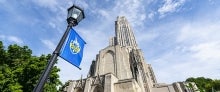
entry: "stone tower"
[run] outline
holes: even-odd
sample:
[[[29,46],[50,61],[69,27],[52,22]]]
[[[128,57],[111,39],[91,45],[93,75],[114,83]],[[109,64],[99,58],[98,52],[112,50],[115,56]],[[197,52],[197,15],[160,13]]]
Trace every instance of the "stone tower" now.
[[[131,27],[128,22],[124,16],[120,17],[117,17],[117,21],[115,21],[115,37],[112,37],[109,42],[109,46],[101,50],[100,51],[98,55],[97,53],[96,60],[92,61],[89,72],[87,78],[79,80],[70,80],[68,85],[64,88],[64,91],[69,92],[183,92],[187,91],[187,88],[183,84],[183,82],[181,82],[170,84],[161,84],[157,83],[154,73],[150,64],[147,64],[145,60],[144,59],[141,49],[138,49],[137,43]]]

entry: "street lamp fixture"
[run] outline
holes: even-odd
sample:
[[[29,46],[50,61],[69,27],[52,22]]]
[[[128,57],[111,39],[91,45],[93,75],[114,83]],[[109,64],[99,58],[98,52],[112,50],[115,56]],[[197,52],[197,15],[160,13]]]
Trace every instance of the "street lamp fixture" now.
[[[82,9],[79,7],[75,5],[74,5],[68,9],[68,11],[67,20],[68,24],[72,24],[72,26],[76,26],[81,20],[85,18],[84,12],[83,9]]]
[[[68,14],[67,19],[68,25],[66,30],[60,41],[57,46],[50,59],[48,63],[46,68],[40,78],[38,83],[34,89],[33,92],[42,92],[43,87],[45,83],[48,78],[50,72],[55,63],[56,60],[60,53],[60,51],[69,33],[71,28],[77,25],[78,25],[78,24],[81,20],[85,18],[84,11],[79,7],[75,5],[74,5],[68,9]]]

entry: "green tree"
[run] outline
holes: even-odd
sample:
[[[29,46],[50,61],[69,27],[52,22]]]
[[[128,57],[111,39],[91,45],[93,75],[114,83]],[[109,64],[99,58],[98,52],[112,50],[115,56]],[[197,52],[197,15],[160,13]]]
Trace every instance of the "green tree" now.
[[[51,56],[52,55],[48,55],[34,56],[32,54],[32,50],[31,50],[26,46],[25,46],[22,47],[15,44],[7,47],[9,48],[5,49],[2,42],[0,41],[0,87],[0,92],[31,92],[34,88],[37,83],[39,78],[46,66],[48,61]],[[57,86],[61,85],[61,83],[59,79],[58,80],[59,76],[57,73],[61,70],[54,66],[46,83],[44,87],[44,92],[57,92]]]
[[[190,77],[192,78],[189,78],[185,81],[190,82],[195,82],[197,86],[200,91],[201,92],[212,92],[212,90],[220,91],[220,80],[216,80],[218,79],[214,80],[210,79],[211,78],[206,78],[202,77],[194,78]]]
[[[214,80],[213,83],[213,88],[216,90],[220,91],[220,80]]]

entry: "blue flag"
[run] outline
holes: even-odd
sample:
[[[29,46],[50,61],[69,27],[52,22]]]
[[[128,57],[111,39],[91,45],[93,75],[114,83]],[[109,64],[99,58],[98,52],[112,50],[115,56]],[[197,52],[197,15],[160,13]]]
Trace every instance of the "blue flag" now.
[[[83,55],[83,50],[85,42],[78,34],[75,30],[71,28],[71,29],[65,43],[63,45],[62,49],[60,53],[60,57],[64,59],[73,65],[80,69],[79,66],[81,62]]]

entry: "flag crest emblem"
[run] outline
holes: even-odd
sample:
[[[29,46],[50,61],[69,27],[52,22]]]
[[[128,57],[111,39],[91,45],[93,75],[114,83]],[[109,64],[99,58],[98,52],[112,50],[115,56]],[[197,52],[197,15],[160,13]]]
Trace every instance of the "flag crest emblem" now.
[[[70,45],[70,52],[71,50],[72,54],[76,54],[80,52],[80,48],[81,49],[79,44],[77,40],[77,38],[73,39],[75,40],[71,40]]]

